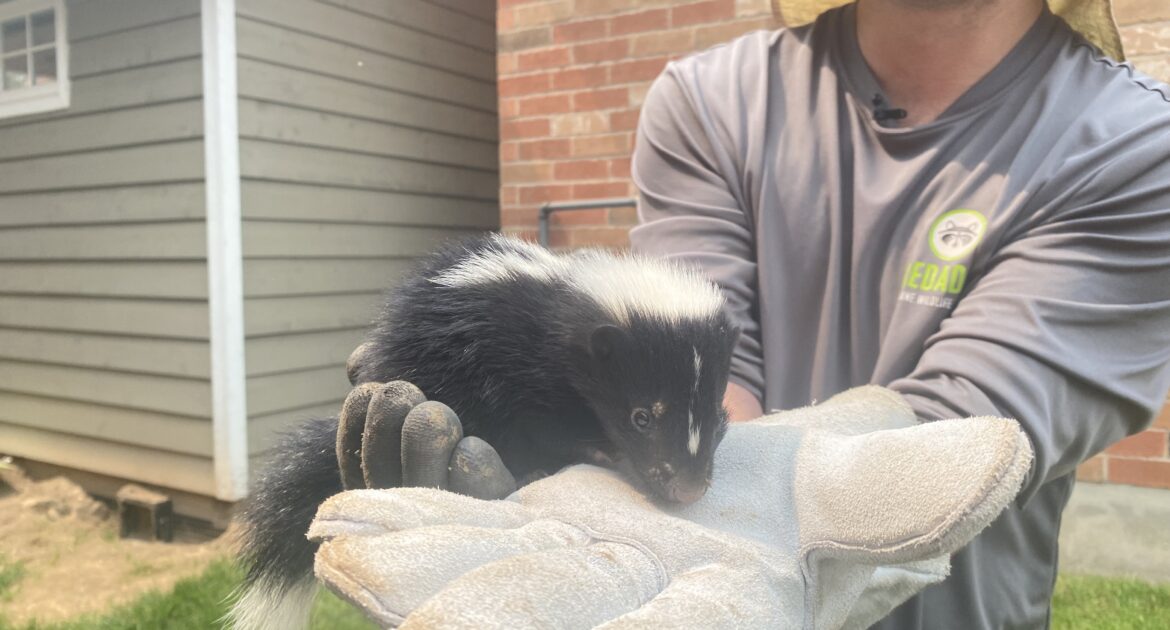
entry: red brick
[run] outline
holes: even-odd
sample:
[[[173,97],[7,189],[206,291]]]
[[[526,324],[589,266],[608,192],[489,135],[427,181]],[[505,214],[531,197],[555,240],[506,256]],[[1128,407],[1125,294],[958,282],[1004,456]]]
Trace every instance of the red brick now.
[[[553,26],[553,40],[557,43],[564,43],[600,39],[607,36],[609,21],[605,18],[574,22]]]
[[[593,88],[605,85],[609,82],[609,66],[594,66],[590,67],[565,69],[554,74],[553,81],[553,90],[565,90],[587,88]]]
[[[528,71],[544,69],[558,68],[569,65],[570,55],[568,47],[557,47],[518,53],[517,66],[520,71]],[[553,78],[555,84],[555,74]]]
[[[534,226],[538,225],[538,206],[502,209],[501,214],[501,224],[507,226]]]
[[[596,246],[624,249],[629,247],[628,230],[623,228],[603,227],[596,228],[584,228],[569,231],[569,245],[573,247]]]
[[[635,109],[629,110],[610,112],[610,128],[614,131],[628,131],[636,129],[639,116],[641,110]]]
[[[579,136],[605,133],[609,131],[609,120],[607,115],[601,112],[593,111],[580,112],[560,115],[551,118],[551,132],[553,136]]]
[[[1127,24],[1141,22],[1149,22],[1161,20],[1170,20],[1170,5],[1163,0],[1114,0],[1113,5],[1114,14],[1120,24]]]
[[[548,246],[555,250],[568,248],[569,244],[569,230],[565,229],[550,229]]]
[[[585,200],[617,198],[626,197],[629,193],[629,185],[625,182],[607,182],[605,183],[596,183],[574,184],[572,193],[574,199]],[[606,217],[603,215],[601,223],[605,222]]]
[[[548,91],[551,86],[551,75],[546,73],[504,77],[498,80],[498,93],[500,97],[509,97]]]
[[[573,110],[570,96],[566,94],[557,94],[555,95],[543,95],[524,98],[519,101],[519,116],[532,116],[565,113]]]
[[[628,107],[629,94],[627,89],[623,87],[615,88],[600,89],[579,91],[572,94],[574,111],[592,111]]]
[[[500,127],[500,140],[506,140],[540,137],[546,137],[550,135],[550,127],[549,120],[545,118],[532,119],[510,120],[501,122]]]
[[[614,178],[629,179],[631,175],[631,159],[627,157],[609,160],[609,177]]]
[[[631,60],[614,63],[611,69],[611,83],[616,84],[650,80],[655,78],[661,73],[670,58],[666,56],[652,58]]]
[[[519,146],[519,159],[524,160],[540,160],[566,158],[572,155],[570,141],[569,139],[551,139],[549,140],[541,140],[521,142]]]
[[[519,196],[517,186],[503,185],[505,186],[501,186],[500,201],[502,205],[513,205],[518,204]]]
[[[584,209],[554,213],[550,218],[550,225],[565,226],[593,226],[604,225],[606,220],[606,211],[603,209]]]
[[[664,4],[663,0],[576,0],[574,8],[579,15],[599,15],[643,8],[646,4]]]
[[[1108,478],[1111,483],[1119,483],[1149,487],[1163,488],[1170,489],[1170,461],[1163,460],[1134,459],[1122,457],[1110,457],[1108,465]]]
[[[499,159],[502,164],[517,160],[519,156],[519,142],[514,141],[510,142],[500,142],[498,151]]]
[[[512,51],[536,48],[547,46],[552,43],[552,27],[545,26],[530,29],[506,31],[500,30],[497,39],[497,51]]]
[[[608,134],[573,138],[571,155],[575,157],[600,156],[604,155],[625,156],[630,153],[630,135],[625,133]]]
[[[631,45],[631,54],[636,57],[643,57],[653,55],[661,55],[665,53],[678,53],[693,50],[695,33],[693,29],[679,29],[639,35],[633,37]]]
[[[543,182],[553,181],[554,177],[552,163],[544,162],[522,163],[502,164],[501,169],[501,180],[508,183]]]
[[[500,6],[497,7],[496,24],[497,33],[506,33],[513,30],[515,24],[513,11],[507,8]]]
[[[568,185],[541,185],[539,186],[522,186],[519,190],[519,200],[521,204],[541,204],[546,202],[563,201],[572,199],[572,186]]]
[[[1098,455],[1082,463],[1077,469],[1076,478],[1080,481],[1103,483],[1106,479],[1106,465],[1107,458],[1102,455]]]
[[[698,27],[695,33],[695,49],[699,50],[708,48],[715,45],[729,41],[743,34],[764,28],[769,30],[777,28],[777,21],[769,16],[746,20]]]
[[[613,208],[609,210],[608,221],[609,225],[614,226],[620,226],[629,227],[637,224],[638,220],[636,207]]]
[[[665,9],[656,9],[618,16],[611,18],[610,35],[620,35],[664,29],[669,26],[669,12]]]
[[[520,111],[519,104],[519,99],[513,98],[499,99],[499,115],[501,119],[513,118],[519,115]]]
[[[1158,415],[1153,422],[1153,426],[1157,428],[1167,429],[1170,430],[1170,403],[1166,403],[1163,407]]]
[[[512,23],[513,27],[522,28],[541,26],[562,22],[572,17],[572,6],[568,0],[553,0],[539,3],[532,3],[515,7],[510,10],[513,14]]]
[[[1167,453],[1167,432],[1159,430],[1150,430],[1126,438],[1109,447],[1106,452],[1112,455],[1118,455],[1138,457],[1165,457]]]
[[[594,43],[579,44],[573,47],[572,51],[574,63],[581,64],[611,61],[629,56],[630,44],[629,39],[617,39],[615,40],[607,40]]]
[[[735,17],[735,9],[734,0],[709,0],[686,5],[673,7],[671,13],[671,25],[676,28],[681,26],[712,23],[730,19]]]
[[[555,163],[554,176],[557,181],[570,180],[580,180],[603,179],[608,176],[610,160],[578,160]]]
[[[532,242],[538,242],[538,233],[536,229],[526,229],[522,227],[516,228],[511,228],[505,226],[503,232],[508,235],[516,238],[520,238]]]
[[[497,64],[497,75],[507,75],[515,72],[517,67],[516,53],[501,52],[498,53],[496,58]]]

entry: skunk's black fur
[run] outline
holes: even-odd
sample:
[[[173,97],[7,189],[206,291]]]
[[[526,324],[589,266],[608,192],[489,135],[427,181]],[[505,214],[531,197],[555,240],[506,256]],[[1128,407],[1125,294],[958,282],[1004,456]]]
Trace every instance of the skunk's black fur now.
[[[669,484],[704,484],[709,481],[711,456],[726,424],[721,403],[733,343],[737,335],[721,308],[710,308],[696,316],[656,313],[654,303],[641,302],[622,316],[598,301],[597,275],[587,291],[572,278],[583,266],[616,259],[581,256],[553,261],[546,252],[510,239],[489,237],[447,247],[425,259],[390,295],[368,338],[371,348],[357,371],[357,382],[407,380],[431,399],[446,403],[460,416],[466,435],[478,436],[496,448],[508,469],[518,478],[588,460],[594,454],[627,458],[645,481],[666,497]],[[342,489],[335,454],[337,419],[311,421],[281,444],[272,466],[261,476],[239,518],[244,531],[242,558],[249,566],[242,599],[233,615],[240,626],[273,617],[240,607],[278,607],[310,577],[315,547],[304,536],[319,504]],[[631,413],[640,411],[643,419],[653,409],[652,426],[633,426]],[[496,268],[477,257],[498,256]],[[666,279],[683,272],[670,266]],[[698,283],[697,276],[677,276]],[[617,273],[613,283],[626,281]]]

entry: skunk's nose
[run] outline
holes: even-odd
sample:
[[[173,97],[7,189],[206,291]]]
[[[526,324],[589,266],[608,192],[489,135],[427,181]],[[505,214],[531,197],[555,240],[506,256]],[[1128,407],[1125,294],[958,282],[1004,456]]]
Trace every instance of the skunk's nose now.
[[[692,503],[703,497],[707,489],[707,485],[703,483],[698,484],[681,481],[676,477],[667,483],[665,490],[666,497],[670,500],[674,502],[686,504]]]

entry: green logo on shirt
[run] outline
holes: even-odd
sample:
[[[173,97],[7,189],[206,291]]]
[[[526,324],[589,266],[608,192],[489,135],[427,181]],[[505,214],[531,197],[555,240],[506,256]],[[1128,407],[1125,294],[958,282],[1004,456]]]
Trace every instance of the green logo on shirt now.
[[[932,252],[943,261],[954,261],[962,258],[971,252],[981,241],[987,229],[987,219],[978,211],[967,209],[956,209],[945,213],[932,224],[929,233],[929,241]]]
[[[941,308],[951,308],[955,299],[947,296],[960,295],[966,283],[968,272],[967,265],[955,262],[969,256],[983,238],[987,229],[987,218],[977,211],[969,209],[956,209],[944,213],[931,224],[928,234],[930,250],[939,261],[917,260],[909,264],[903,275],[901,301]]]

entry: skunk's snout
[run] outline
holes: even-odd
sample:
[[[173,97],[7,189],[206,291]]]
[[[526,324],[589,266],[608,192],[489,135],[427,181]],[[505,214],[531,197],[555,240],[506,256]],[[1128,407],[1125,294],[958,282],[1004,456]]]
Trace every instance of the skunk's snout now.
[[[689,482],[675,477],[667,482],[664,487],[664,494],[667,499],[674,502],[686,504],[692,503],[703,497],[708,487],[705,482]]]

